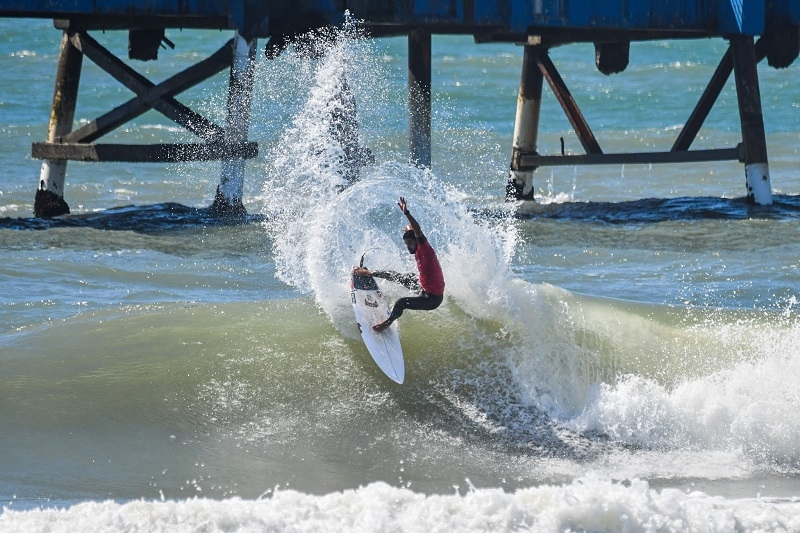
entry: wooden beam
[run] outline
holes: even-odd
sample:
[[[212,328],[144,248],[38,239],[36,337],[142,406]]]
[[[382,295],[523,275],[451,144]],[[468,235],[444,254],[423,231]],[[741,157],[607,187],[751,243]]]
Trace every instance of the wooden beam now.
[[[733,62],[730,49],[727,49],[699,100],[672,147],[671,151],[687,151],[691,145],[717,99],[728,80],[733,69]]]
[[[571,155],[541,156],[534,154],[523,154],[520,158],[520,169],[534,169],[541,166],[564,166],[610,164],[648,164],[736,160],[741,161],[742,157],[741,147],[736,148],[716,149],[670,152],[652,152],[630,153]]]
[[[63,32],[62,37],[48,132],[47,142],[55,142],[61,137],[69,133],[72,128],[79,88],[83,59],[83,54],[72,45],[67,32]],[[52,217],[70,213],[69,206],[63,198],[67,161],[53,158],[42,162],[33,211],[36,217]]]
[[[602,150],[599,145],[591,129],[582,114],[578,106],[549,56],[549,54],[544,50],[537,54],[538,65],[544,77],[547,81],[560,104],[577,135],[587,154],[601,154]]]
[[[50,159],[101,162],[176,162],[222,160],[237,158],[244,159],[252,159],[258,155],[258,144],[254,142],[244,142],[232,144],[214,143],[174,143],[141,145],[119,144],[85,144],[43,143],[32,144],[32,159]]]
[[[132,69],[90,37],[83,33],[76,33],[71,36],[71,42],[89,58],[123,85],[138,95],[143,94],[155,87],[153,83]],[[162,97],[152,102],[152,108],[160,112],[172,120],[203,139],[210,142],[220,141],[224,135],[224,129],[170,97]]]
[[[769,171],[766,139],[757,69],[758,58],[752,36],[736,36],[730,38],[730,48],[732,55],[741,128],[747,189],[747,197],[760,205],[769,205],[773,204]]]
[[[194,86],[230,66],[232,58],[232,39],[211,56],[159,84],[152,87],[120,106],[67,135],[62,138],[63,143],[91,143],[123,124],[139,116],[152,108],[154,103],[163,98],[169,98]]]
[[[733,62],[732,53],[729,47],[724,55],[707,86],[697,103],[692,113],[682,129],[671,150],[676,151],[684,151],[688,150],[728,80],[733,70]],[[755,46],[757,63],[764,59],[767,47],[764,40],[760,38]]]

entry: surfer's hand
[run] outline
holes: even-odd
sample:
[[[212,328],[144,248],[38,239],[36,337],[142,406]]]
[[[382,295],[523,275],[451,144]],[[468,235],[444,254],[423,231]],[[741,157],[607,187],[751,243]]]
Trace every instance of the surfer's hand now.
[[[358,267],[354,267],[353,270],[353,274],[360,276],[370,276],[373,274],[370,270],[363,268]]]
[[[399,201],[397,203],[401,210],[404,214],[407,214],[408,209],[407,208],[407,203],[404,197],[400,196],[402,197],[399,197]]]

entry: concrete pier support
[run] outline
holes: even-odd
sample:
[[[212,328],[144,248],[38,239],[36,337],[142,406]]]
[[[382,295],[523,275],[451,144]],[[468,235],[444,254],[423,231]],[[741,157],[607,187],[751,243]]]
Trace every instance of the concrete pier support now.
[[[772,205],[772,197],[767,154],[767,149],[757,70],[757,56],[752,36],[738,36],[730,38],[730,47],[732,54],[743,141],[747,196],[759,205]]]
[[[415,28],[408,33],[408,88],[410,161],[417,165],[430,168],[431,164],[431,32]]]
[[[543,83],[544,76],[538,66],[539,45],[525,45],[523,54],[522,71],[517,105],[512,147],[511,168],[506,194],[508,200],[532,200],[534,195],[533,184],[533,176],[536,169],[520,169],[520,158],[523,153],[536,154]]]
[[[231,65],[227,109],[227,120],[224,138],[224,144],[244,143],[248,140],[254,77],[256,38],[249,42],[237,32],[233,40],[233,56]],[[246,213],[242,202],[245,170],[245,159],[241,157],[222,160],[220,181],[210,210],[216,214],[228,216],[239,216]]]
[[[48,143],[60,142],[61,138],[71,132],[74,118],[83,58],[82,52],[75,48],[71,42],[69,32],[63,31],[48,132]],[[66,159],[46,159],[42,162],[39,181],[34,203],[34,216],[44,218],[53,217],[70,213],[69,207],[64,198],[64,186],[67,163]]]

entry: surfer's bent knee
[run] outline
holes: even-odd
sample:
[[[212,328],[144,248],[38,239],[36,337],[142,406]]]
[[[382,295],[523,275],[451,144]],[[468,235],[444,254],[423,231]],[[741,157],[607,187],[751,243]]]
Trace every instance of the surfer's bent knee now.
[[[397,300],[390,315],[389,320],[393,321],[400,317],[405,309],[416,310],[433,310],[439,307],[443,300],[443,295],[435,295],[423,292],[420,296],[414,297],[405,297]]]

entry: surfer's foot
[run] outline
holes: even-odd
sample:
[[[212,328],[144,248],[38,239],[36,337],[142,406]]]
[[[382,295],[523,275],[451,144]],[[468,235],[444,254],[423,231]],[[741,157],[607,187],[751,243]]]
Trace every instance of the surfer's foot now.
[[[383,322],[374,326],[373,325],[373,330],[377,332],[380,332],[386,329],[391,325],[391,320],[387,320]]]

